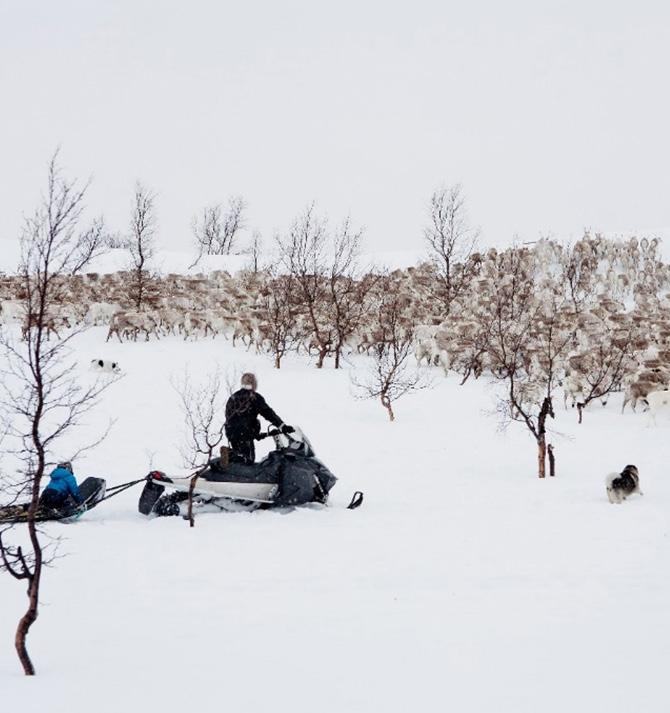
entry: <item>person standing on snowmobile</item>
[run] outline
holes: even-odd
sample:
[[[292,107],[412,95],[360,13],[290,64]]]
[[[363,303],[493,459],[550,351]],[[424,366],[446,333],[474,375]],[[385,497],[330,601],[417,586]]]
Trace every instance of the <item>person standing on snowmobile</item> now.
[[[253,464],[255,459],[255,448],[254,441],[260,433],[261,427],[258,417],[260,415],[285,434],[293,432],[294,428],[283,423],[279,417],[269,406],[263,397],[257,391],[257,379],[253,373],[244,373],[241,378],[241,388],[230,396],[226,404],[225,413],[225,432],[234,453],[247,464]]]
[[[52,509],[59,509],[65,506],[75,504],[79,505],[83,502],[83,498],[81,494],[76,480],[73,474],[72,464],[68,461],[59,464],[50,474],[50,481],[40,497],[40,505]]]

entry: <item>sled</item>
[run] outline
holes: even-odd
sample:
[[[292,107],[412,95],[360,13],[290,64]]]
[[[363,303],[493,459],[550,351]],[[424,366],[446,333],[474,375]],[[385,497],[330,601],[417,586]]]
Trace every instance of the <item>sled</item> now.
[[[104,499],[106,490],[106,481],[100,478],[88,477],[79,486],[79,490],[83,498],[83,503],[69,505],[59,508],[50,508],[39,506],[35,515],[35,522],[56,521],[73,521],[77,519],[85,512],[91,509]],[[0,524],[16,524],[28,521],[29,503],[0,507]]]

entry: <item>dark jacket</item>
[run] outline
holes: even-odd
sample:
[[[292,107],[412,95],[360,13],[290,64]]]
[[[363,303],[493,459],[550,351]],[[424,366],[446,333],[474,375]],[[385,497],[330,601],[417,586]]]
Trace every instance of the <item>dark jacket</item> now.
[[[282,421],[279,417],[268,405],[262,395],[250,389],[242,388],[230,396],[226,404],[225,416],[226,414],[225,429],[228,440],[253,440],[260,432],[260,423],[257,416],[261,416],[278,428],[282,425]]]
[[[78,503],[84,502],[79,489],[76,479],[72,473],[66,469],[58,467],[51,472],[50,477],[50,481],[46,489],[57,492],[63,496],[70,496]]]

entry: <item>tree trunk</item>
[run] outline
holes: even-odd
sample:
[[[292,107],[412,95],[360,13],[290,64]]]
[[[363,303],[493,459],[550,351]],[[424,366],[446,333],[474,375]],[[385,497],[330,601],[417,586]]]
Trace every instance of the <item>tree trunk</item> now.
[[[38,537],[37,526],[34,519],[38,504],[39,485],[35,484],[28,523],[28,529],[34,556],[33,570],[28,579],[29,583],[28,590],[29,605],[26,612],[19,622],[15,636],[15,647],[25,675],[35,675],[35,670],[28,653],[26,641],[30,628],[38,616],[39,592],[42,569],[42,549]]]
[[[548,396],[544,398],[538,419],[538,425],[536,438],[538,446],[538,478],[544,478],[546,474],[546,454],[547,450],[546,441],[546,420],[548,416],[554,417],[552,402],[551,398]]]
[[[278,353],[275,353],[275,356],[274,365],[276,369],[280,369],[281,357],[282,356]]]
[[[194,489],[199,476],[199,471],[191,479],[189,484],[188,497],[188,518],[190,527],[194,527],[193,506],[193,499]],[[211,458],[211,452],[210,455]]]
[[[555,477],[555,458],[553,445],[549,444],[547,447],[548,452],[549,466],[549,473],[550,477]]]
[[[136,310],[141,311],[143,286],[142,281],[141,268],[137,272],[137,282],[136,305]]]
[[[537,438],[538,450],[538,478],[544,478],[546,473],[546,441],[544,433]]]
[[[28,589],[29,605],[28,609],[24,615],[20,620],[15,635],[15,647],[25,675],[31,676],[35,674],[35,670],[27,650],[26,639],[30,628],[37,618],[38,614],[38,605],[39,579],[34,575],[30,577],[30,583]]]
[[[578,416],[578,424],[582,424],[582,416],[584,407],[583,403],[578,402],[577,404]]]
[[[391,402],[385,394],[381,394],[381,402],[384,407],[387,411],[391,422],[395,421],[394,413],[391,406]]]

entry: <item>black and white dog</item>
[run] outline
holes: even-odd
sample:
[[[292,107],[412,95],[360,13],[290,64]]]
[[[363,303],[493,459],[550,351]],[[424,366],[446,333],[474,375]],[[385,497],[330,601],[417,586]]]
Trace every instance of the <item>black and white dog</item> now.
[[[630,495],[634,493],[642,494],[639,485],[639,474],[636,465],[627,465],[621,473],[611,473],[606,478],[606,485],[607,493],[610,503],[615,503],[620,504]]]
[[[99,371],[107,373],[120,374],[121,370],[117,362],[108,360],[98,359],[93,359],[91,362],[91,370],[95,371]]]

